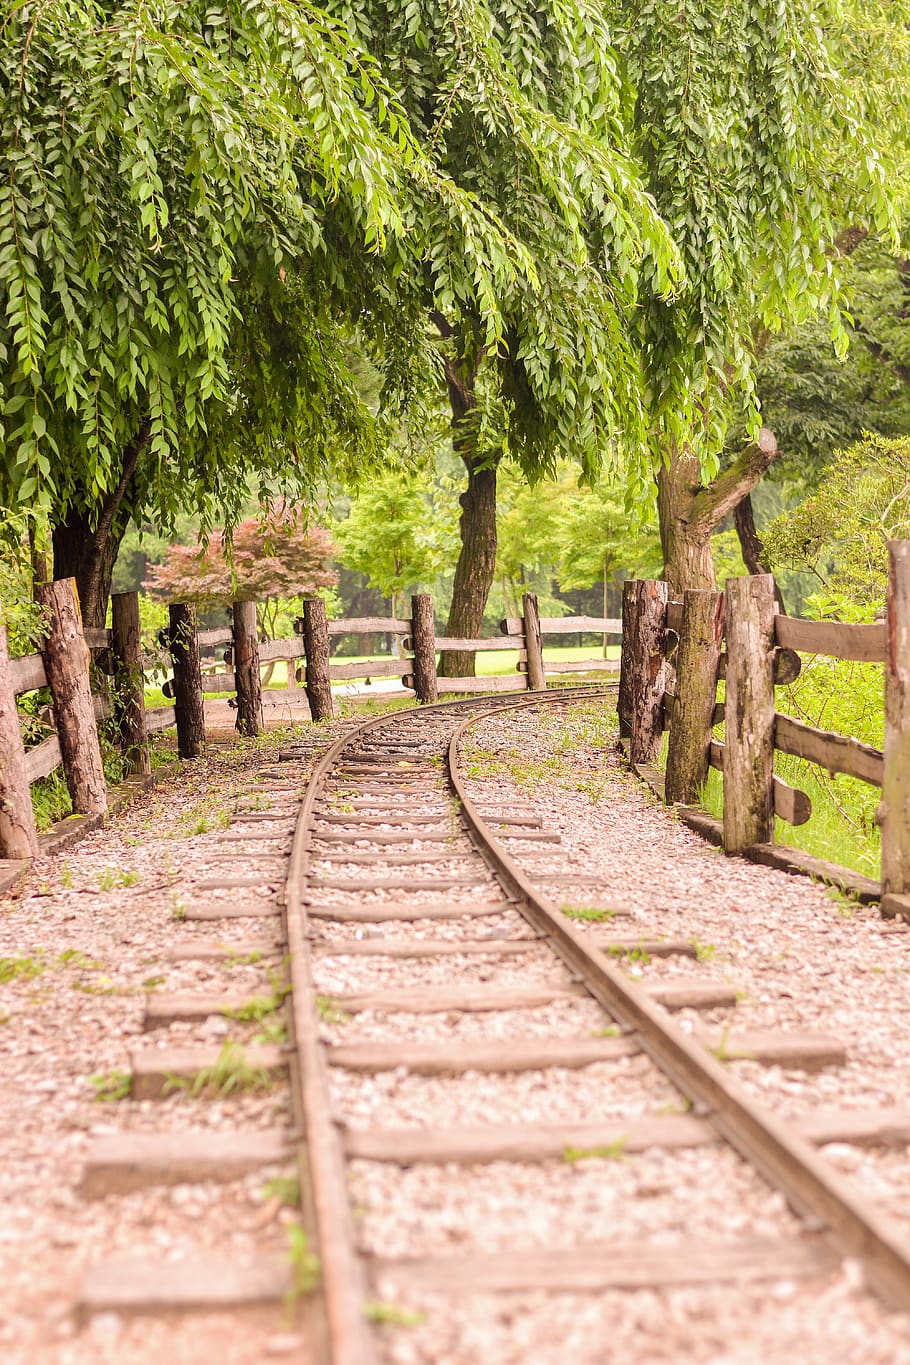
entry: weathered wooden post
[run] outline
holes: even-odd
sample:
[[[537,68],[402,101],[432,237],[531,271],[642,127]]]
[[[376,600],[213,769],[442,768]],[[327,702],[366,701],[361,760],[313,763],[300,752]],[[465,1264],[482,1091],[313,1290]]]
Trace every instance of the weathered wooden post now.
[[[663,728],[666,663],[664,649],[668,595],[668,585],[662,581],[636,581],[633,585],[634,594],[633,615],[633,635],[630,642],[631,658],[629,664],[629,702],[631,711],[630,758],[631,763],[654,763],[658,757]]]
[[[169,605],[169,640],[174,672],[174,695],[179,757],[183,759],[195,759],[203,753],[205,742],[204,706],[196,605],[190,602]]]
[[[411,642],[413,653],[414,684],[416,696],[421,703],[430,704],[438,702],[438,689],[435,644],[435,626],[433,600],[431,594],[417,594],[411,596]]]
[[[303,633],[306,661],[305,670],[306,688],[312,719],[316,721],[334,719],[334,704],[329,673],[329,640],[327,612],[325,602],[319,598],[310,598],[303,601]]]
[[[115,683],[114,693],[115,715],[121,738],[121,746],[132,773],[139,776],[148,776],[151,772],[150,755],[145,719],[144,678],[141,655],[141,635],[138,592],[112,594],[112,623],[111,646]]]
[[[0,620],[0,857],[11,859],[25,859],[37,856],[38,847],[23,745],[17,717],[15,692],[13,686],[8,651],[6,626]]]
[[[83,635],[81,616],[73,577],[35,586],[36,599],[44,607],[47,633],[43,649],[45,671],[51,691],[64,772],[74,811],[80,814],[102,814],[108,809],[107,792],[90,682],[90,654]]]
[[[885,703],[883,780],[881,800],[877,816],[881,829],[881,878],[883,895],[907,895],[910,891],[910,540],[889,541],[889,571],[884,699]]]
[[[725,746],[723,775],[724,797],[724,849],[729,854],[739,853],[751,845],[773,842],[773,804],[775,591],[772,575],[757,575],[727,580],[725,608],[726,652]]]
[[[628,580],[623,583],[622,604],[622,633],[620,675],[617,705],[619,735],[621,739],[630,737],[632,726],[631,682],[634,663],[635,613],[638,599],[635,580]]]
[[[235,676],[237,715],[235,725],[240,734],[247,737],[254,737],[259,733],[262,710],[262,697],[258,640],[256,603],[252,601],[234,601],[233,606],[233,665]]]
[[[677,658],[676,698],[669,735],[665,790],[667,803],[693,803],[698,800],[708,774],[710,746],[717,687],[718,666],[724,631],[724,595],[719,592],[688,590],[684,592]]]
[[[542,655],[542,641],[537,596],[533,593],[524,593],[523,598],[523,628],[525,648],[527,657],[528,690],[546,690],[547,686]]]

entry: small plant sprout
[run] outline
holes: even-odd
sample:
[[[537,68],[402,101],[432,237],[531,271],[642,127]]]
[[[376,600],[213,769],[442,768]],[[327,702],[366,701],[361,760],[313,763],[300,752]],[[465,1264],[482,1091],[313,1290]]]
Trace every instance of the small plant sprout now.
[[[707,962],[714,959],[716,952],[716,947],[712,944],[702,944],[698,939],[692,938],[691,943],[696,955],[696,959],[700,962]]]
[[[47,965],[43,956],[43,952],[39,950],[35,955],[28,957],[22,957],[0,958],[0,985],[8,984],[17,980],[30,980],[44,972]]]
[[[212,1066],[202,1069],[191,1078],[168,1076],[165,1085],[165,1093],[182,1090],[196,1097],[205,1094],[225,1096],[238,1092],[269,1089],[271,1085],[271,1078],[267,1068],[254,1065],[248,1061],[243,1048],[233,1040],[226,1040],[216,1061]]]
[[[301,1195],[299,1174],[295,1171],[292,1175],[276,1177],[266,1182],[263,1188],[263,1196],[266,1201],[277,1199],[281,1206],[291,1208],[301,1207]]]
[[[133,885],[139,882],[140,878],[138,872],[121,869],[104,868],[98,875],[96,881],[97,888],[101,893]]]
[[[288,1306],[292,1306],[298,1300],[314,1291],[319,1281],[321,1267],[318,1256],[310,1249],[308,1237],[302,1226],[295,1223],[288,1228],[289,1249],[288,1254],[291,1270],[292,1282],[288,1297]]]
[[[426,1314],[417,1310],[413,1310],[391,1303],[377,1300],[365,1303],[363,1309],[365,1317],[373,1324],[411,1328],[422,1325],[426,1319]]]
[[[131,1090],[131,1076],[129,1072],[123,1070],[115,1069],[107,1073],[100,1073],[92,1075],[89,1079],[94,1089],[94,1098],[96,1102],[115,1102],[128,1098]]]
[[[329,996],[316,995],[316,1004],[318,1016],[326,1024],[342,1024],[348,1022],[349,1016],[335,1004]]]
[[[592,923],[600,923],[612,921],[617,915],[617,910],[601,907],[587,907],[568,905],[561,905],[560,910],[568,918],[579,922]]]
[[[628,1140],[624,1135],[611,1143],[587,1148],[568,1146],[563,1150],[563,1160],[570,1164],[589,1159],[618,1160],[623,1160],[625,1156],[625,1147]]]

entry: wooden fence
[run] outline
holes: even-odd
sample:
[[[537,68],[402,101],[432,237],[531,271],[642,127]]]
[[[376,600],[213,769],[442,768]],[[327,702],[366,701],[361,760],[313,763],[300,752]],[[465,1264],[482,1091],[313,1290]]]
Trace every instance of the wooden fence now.
[[[885,623],[867,625],[798,619],[778,613],[772,578],[763,576],[727,580],[725,593],[686,591],[681,601],[670,601],[665,582],[629,581],[623,599],[624,628],[619,697],[620,734],[627,739],[630,761],[645,774],[657,762],[664,730],[669,730],[663,790],[667,803],[696,804],[711,766],[723,773],[723,845],[726,851],[833,875],[842,884],[868,882],[791,850],[774,851],[774,815],[796,826],[811,819],[810,798],[774,775],[774,751],[797,756],[833,773],[844,773],[882,790],[876,817],[882,837],[881,891],[885,913],[910,915],[910,540],[889,543],[889,585]],[[852,738],[807,725],[776,710],[773,690],[799,676],[802,652],[884,665],[884,746],[882,751]],[[717,683],[725,680],[725,701],[717,703]],[[724,740],[713,737],[718,725],[724,724]]]
[[[517,670],[528,688],[545,688],[549,676],[574,670],[617,672],[620,664],[595,658],[567,663],[544,660],[542,636],[581,631],[619,636],[622,624],[616,620],[579,617],[540,619],[534,594],[524,595],[524,616],[501,622],[501,638],[455,640],[435,634],[432,598],[425,594],[413,597],[411,618],[346,618],[329,621],[322,600],[306,600],[294,639],[258,641],[255,602],[234,602],[232,627],[200,631],[194,605],[177,603],[169,608],[169,624],[158,640],[170,656],[173,676],[163,684],[171,706],[145,708],[145,674],[162,667],[160,660],[142,653],[137,593],[113,596],[111,630],[83,630],[73,579],[65,579],[39,589],[46,616],[46,640],[42,652],[10,660],[4,632],[0,625],[0,858],[25,859],[38,852],[29,786],[62,766],[75,813],[101,817],[109,808],[97,723],[113,715],[130,773],[142,778],[150,774],[149,735],[175,724],[180,759],[193,759],[202,753],[205,741],[204,694],[223,694],[235,697],[238,730],[246,736],[258,733],[264,707],[300,702],[305,694],[313,720],[334,716],[333,681],[396,676],[424,702],[436,700],[440,692],[513,691],[518,680],[509,676],[438,678],[435,654],[447,650],[519,650]],[[55,733],[27,751],[22,744],[16,704],[20,695],[50,687]],[[403,656],[346,663],[331,661],[330,637],[382,633],[398,636]],[[287,666],[287,688],[262,690],[261,668],[278,660]]]

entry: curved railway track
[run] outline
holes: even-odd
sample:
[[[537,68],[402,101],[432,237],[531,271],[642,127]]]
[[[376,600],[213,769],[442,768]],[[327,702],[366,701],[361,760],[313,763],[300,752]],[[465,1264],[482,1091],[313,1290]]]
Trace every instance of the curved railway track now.
[[[909,1250],[877,1210],[867,1207],[814,1149],[821,1142],[850,1139],[849,1123],[784,1124],[750,1098],[709,1047],[674,1024],[672,1011],[735,1002],[693,973],[669,989],[646,991],[617,962],[643,945],[638,936],[580,934],[559,908],[569,885],[585,884],[584,875],[540,869],[540,856],[559,841],[529,809],[472,797],[459,758],[472,725],[509,709],[559,704],[598,693],[579,688],[543,695],[471,700],[377,716],[350,729],[320,754],[299,804],[288,779],[301,750],[284,753],[288,765],[265,774],[265,785],[287,794],[272,827],[285,834],[295,813],[292,844],[281,844],[291,1045],[261,1064],[291,1069],[288,1097],[304,1189],[303,1218],[321,1262],[319,1313],[310,1314],[314,1354],[334,1365],[368,1365],[384,1356],[370,1316],[382,1318],[386,1298],[407,1303],[412,1290],[444,1295],[555,1289],[565,1292],[823,1275],[844,1255],[861,1260],[868,1284],[892,1307],[910,1306]],[[549,1253],[534,1245],[502,1253],[382,1257],[363,1253],[352,1212],[351,1163],[376,1162],[403,1170],[426,1163],[547,1162],[571,1149],[594,1157],[659,1148],[671,1150],[728,1143],[743,1162],[784,1196],[795,1214],[779,1237],[693,1247],[689,1256],[622,1239],[622,1230]],[[338,1089],[381,1074],[451,1078],[483,1074],[491,1086],[518,1073],[621,1066],[646,1057],[685,1099],[688,1112],[619,1116],[582,1112],[556,1123],[386,1125],[339,1123]],[[600,1009],[603,1028],[521,1034],[526,1012],[552,1003],[571,1012],[582,1000]],[[148,1001],[146,1023],[236,1011],[236,1000],[185,1001],[155,994]],[[129,1308],[127,1279],[113,1295],[101,1272],[84,1295],[85,1311]],[[503,1036],[485,1039],[482,1028],[460,1030],[460,1021],[480,1016],[506,1019]],[[424,1041],[414,1020],[447,1015],[448,1031]],[[649,951],[692,957],[691,944],[654,941]],[[116,1163],[102,1153],[89,1162],[102,1186]],[[239,838],[266,833],[249,810]],[[350,1039],[350,1020],[367,1021]],[[133,1078],[149,1074],[138,1057]]]

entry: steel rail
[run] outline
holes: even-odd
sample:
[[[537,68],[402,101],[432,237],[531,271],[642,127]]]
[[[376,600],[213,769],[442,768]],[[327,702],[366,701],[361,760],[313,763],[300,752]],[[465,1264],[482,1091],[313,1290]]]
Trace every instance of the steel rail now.
[[[314,1219],[321,1269],[321,1289],[327,1322],[330,1365],[377,1365],[376,1346],[363,1310],[369,1296],[363,1264],[357,1253],[345,1178],[343,1154],[329,1108],[328,1067],[319,1037],[317,1004],[303,890],[309,865],[313,814],[323,783],[346,749],[375,728],[436,713],[450,714],[471,706],[482,715],[552,700],[576,700],[604,695],[604,687],[561,688],[548,694],[504,693],[492,698],[484,696],[409,708],[373,716],[337,739],[316,763],[306,787],[297,815],[285,887],[285,908],[291,994],[293,1041],[290,1062],[292,1094],[302,1128],[298,1158],[307,1186]]]
[[[459,726],[449,742],[448,775],[474,842],[490,868],[517,901],[516,908],[544,935],[570,969],[580,977],[594,998],[630,1033],[635,1033],[644,1051],[695,1105],[697,1112],[803,1215],[812,1220],[841,1253],[857,1258],[863,1266],[868,1285],[891,1307],[905,1312],[910,1306],[910,1244],[900,1238],[882,1215],[865,1207],[861,1200],[808,1143],[762,1105],[756,1103],[711,1054],[682,1031],[653,1004],[642,989],[629,982],[602,952],[584,939],[538,889],[496,837],[470,797],[458,766],[459,749],[467,731],[483,717],[469,717]]]

